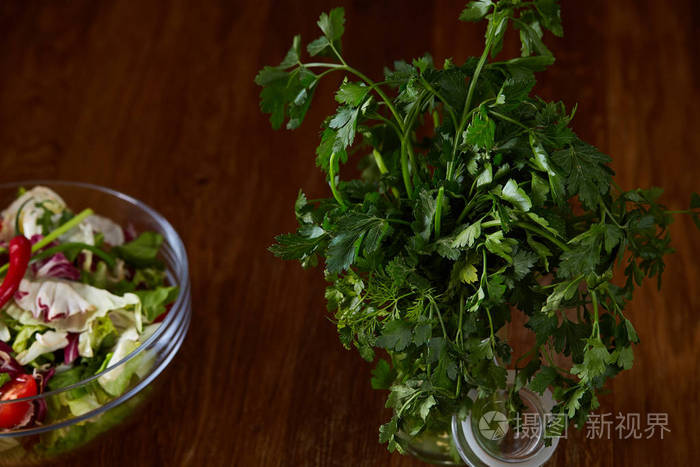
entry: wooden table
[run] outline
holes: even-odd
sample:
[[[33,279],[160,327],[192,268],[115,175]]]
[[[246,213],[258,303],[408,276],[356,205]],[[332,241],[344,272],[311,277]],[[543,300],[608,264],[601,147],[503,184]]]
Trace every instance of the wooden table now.
[[[295,228],[291,205],[300,186],[312,196],[329,195],[321,174],[312,166],[320,119],[333,109],[330,82],[320,89],[316,105],[302,130],[274,133],[258,110],[254,75],[262,65],[279,62],[295,32],[313,39],[317,14],[337,3],[345,4],[348,18],[345,51],[350,62],[378,77],[384,63],[432,51],[438,63],[450,55],[459,61],[482,50],[482,28],[456,22],[463,1],[245,1],[37,2],[5,0],[0,5],[0,177],[3,181],[43,178],[89,181],[127,192],[161,211],[182,235],[190,255],[194,308],[191,330],[162,391],[131,430],[83,452],[80,465],[290,465],[420,465],[417,461],[389,454],[377,441],[377,426],[388,417],[383,395],[369,386],[370,365],[340,346],[333,325],[326,319],[321,272],[278,261],[265,251],[274,235]],[[567,1],[563,13],[566,38],[548,41],[557,57],[556,67],[541,76],[538,94],[580,106],[574,123],[578,133],[613,156],[618,183],[624,187],[658,185],[667,188],[663,199],[669,207],[685,207],[700,175],[699,51],[696,34],[700,11],[692,0],[670,2],[622,0]],[[648,440],[586,440],[586,432],[571,432],[549,465],[586,466],[691,465],[691,450],[700,438],[698,392],[700,241],[689,219],[681,219],[671,227],[677,254],[669,260],[662,292],[649,283],[628,309],[643,342],[636,350],[635,367],[616,378],[599,411],[614,413],[668,413],[671,433]]]

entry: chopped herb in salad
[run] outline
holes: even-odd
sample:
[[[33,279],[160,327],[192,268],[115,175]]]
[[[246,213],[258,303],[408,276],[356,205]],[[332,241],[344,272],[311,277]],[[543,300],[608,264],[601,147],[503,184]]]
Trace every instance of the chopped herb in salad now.
[[[137,234],[131,226],[121,226],[110,219],[96,214],[89,209],[75,214],[57,193],[45,187],[39,186],[22,192],[0,215],[0,401],[8,401],[28,397],[72,385],[97,374],[126,357],[155,331],[178,295],[178,288],[168,284],[164,267],[157,257],[164,238],[157,233],[148,231]],[[92,383],[60,394],[46,402],[41,399],[0,404],[0,430],[20,429],[87,413],[124,392],[142,368],[137,364],[125,364],[103,374]]]

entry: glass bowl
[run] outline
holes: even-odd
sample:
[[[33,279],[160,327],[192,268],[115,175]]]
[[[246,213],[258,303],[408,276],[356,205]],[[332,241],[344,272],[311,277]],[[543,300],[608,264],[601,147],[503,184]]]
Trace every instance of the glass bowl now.
[[[73,451],[85,445],[110,428],[123,424],[152,391],[154,382],[172,360],[183,342],[191,317],[191,297],[187,256],[182,240],[164,217],[143,203],[125,194],[92,184],[60,181],[27,181],[24,182],[0,184],[0,206],[7,206],[15,198],[19,187],[30,188],[41,184],[57,192],[75,213],[90,207],[96,213],[110,218],[122,226],[132,225],[138,233],[148,230],[160,233],[164,239],[159,257],[165,266],[168,282],[180,286],[180,294],[162,323],[140,346],[120,361],[99,373],[76,384],[28,398],[0,402],[0,404],[44,399],[49,410],[43,424],[23,429],[0,431],[0,466],[35,464]],[[120,395],[104,397],[79,415],[52,416],[51,408],[85,390],[88,385],[97,384],[97,379],[109,374],[116,374],[126,368],[136,369],[127,387]]]

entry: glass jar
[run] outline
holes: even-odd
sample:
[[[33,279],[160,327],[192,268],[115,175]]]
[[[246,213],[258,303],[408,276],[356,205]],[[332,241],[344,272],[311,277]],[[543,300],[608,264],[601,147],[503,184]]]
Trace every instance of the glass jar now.
[[[558,444],[558,437],[547,438],[547,426],[552,420],[549,414],[554,404],[550,390],[546,390],[542,397],[523,387],[517,394],[522,404],[517,417],[510,417],[507,405],[509,398],[508,390],[498,391],[488,398],[475,400],[470,414],[465,420],[460,420],[457,415],[453,416],[451,429],[453,440],[461,458],[469,465],[475,467],[503,467],[514,466],[535,467],[544,464],[552,455]],[[513,383],[514,371],[508,370],[509,384]],[[471,397],[476,394],[472,390]]]
[[[430,421],[430,425],[416,435],[412,436],[400,430],[397,435],[400,443],[407,453],[427,463],[435,465],[464,465],[457,450],[452,434],[451,416],[445,417],[439,416]]]
[[[486,398],[478,398],[475,390],[470,391],[468,395],[474,401],[470,413],[464,420],[455,415],[445,416],[439,415],[431,419],[429,425],[419,433],[413,436],[403,431],[399,431],[398,436],[401,445],[407,453],[427,463],[437,465],[467,465],[475,467],[540,466],[550,458],[558,444],[558,438],[554,437],[547,442],[547,423],[552,420],[549,415],[554,403],[549,389],[541,396],[525,388],[519,390],[517,395],[521,404],[517,416],[510,416],[509,403],[509,391],[513,383],[515,374],[514,370],[508,370],[508,388],[497,392]]]

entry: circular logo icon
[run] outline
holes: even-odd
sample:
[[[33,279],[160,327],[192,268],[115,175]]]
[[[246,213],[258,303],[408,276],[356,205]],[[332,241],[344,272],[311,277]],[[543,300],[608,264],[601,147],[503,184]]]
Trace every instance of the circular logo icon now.
[[[482,436],[487,439],[493,441],[500,440],[507,434],[509,427],[506,415],[498,411],[487,411],[479,420],[479,430]]]

